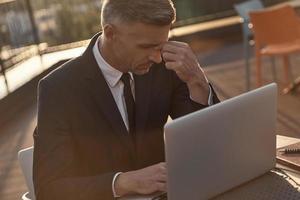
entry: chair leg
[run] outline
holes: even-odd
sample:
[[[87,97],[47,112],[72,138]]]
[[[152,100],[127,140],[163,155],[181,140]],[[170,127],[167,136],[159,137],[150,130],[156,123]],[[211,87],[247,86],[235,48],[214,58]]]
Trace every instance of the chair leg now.
[[[283,56],[284,72],[284,85],[287,86],[288,86],[289,82],[289,64],[290,66],[289,61],[289,57],[285,55]]]
[[[283,89],[282,93],[285,95],[285,94],[292,93],[292,94],[296,92],[296,91],[300,86],[300,76],[296,78],[293,82]]]
[[[277,81],[277,77],[276,66],[275,57],[271,57],[271,62],[272,68],[273,78],[276,83]]]
[[[261,65],[261,57],[258,51],[260,50],[256,50],[256,83],[257,87],[260,87],[262,84],[262,80]]]
[[[246,88],[246,91],[249,91],[250,89],[250,74],[251,76],[250,71],[249,54],[249,49],[250,47],[248,39],[244,38],[244,49],[245,65],[246,69],[245,70]]]
[[[293,82],[293,86],[292,90],[296,91],[296,89],[300,87],[300,76],[296,78]]]

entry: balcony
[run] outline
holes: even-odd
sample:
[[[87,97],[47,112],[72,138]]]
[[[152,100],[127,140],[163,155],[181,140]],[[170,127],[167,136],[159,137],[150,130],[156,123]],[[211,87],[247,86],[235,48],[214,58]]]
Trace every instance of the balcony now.
[[[63,61],[80,55],[88,42],[87,38],[81,38],[81,42],[67,41],[72,42],[67,45],[62,45],[57,44],[42,46],[36,46],[34,43],[26,46],[26,49],[13,48],[13,53],[9,47],[2,52],[2,58],[15,58],[12,61],[13,65],[7,64],[8,67],[5,76],[0,76],[0,200],[7,200],[20,199],[22,194],[26,192],[27,189],[17,161],[17,152],[22,149],[33,145],[32,132],[36,125],[36,88],[38,80],[55,68]],[[225,17],[217,17],[207,22],[192,15],[193,23],[184,17],[188,14],[182,14],[180,23],[184,24],[185,26],[178,25],[172,32],[172,36],[176,39],[187,42],[190,44],[196,54],[210,81],[215,88],[218,95],[222,100],[230,98],[245,92],[246,91],[245,74],[242,39],[239,21],[237,17],[232,13]],[[286,95],[279,94],[278,101],[277,134],[300,138],[300,94],[298,90],[294,94],[290,93]],[[264,84],[269,83],[274,81],[271,71],[271,60],[265,59],[263,63]],[[294,77],[300,76],[300,57],[296,55],[291,57],[291,64]],[[277,80],[280,92],[284,88],[282,77],[282,64],[280,60],[276,60]],[[255,89],[255,85],[254,58],[252,55],[251,64],[251,89]],[[0,1],[0,3],[4,2],[9,3],[9,1]],[[29,40],[35,40],[29,37]]]

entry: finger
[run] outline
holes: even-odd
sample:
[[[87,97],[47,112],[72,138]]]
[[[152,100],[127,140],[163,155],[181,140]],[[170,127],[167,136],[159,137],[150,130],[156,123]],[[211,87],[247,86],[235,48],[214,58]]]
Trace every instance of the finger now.
[[[166,164],[164,163],[160,163],[159,165],[158,163],[155,173],[157,175],[166,175]]]
[[[165,65],[167,69],[175,71],[177,74],[181,74],[185,76],[190,76],[191,74],[191,73],[187,66],[182,63],[182,61],[177,61],[175,62],[169,62],[165,63]]]
[[[180,55],[168,52],[164,52],[162,55],[163,60],[166,62],[172,62],[181,61],[189,70],[193,70],[195,71],[194,67],[198,67],[198,63],[192,58],[187,57],[181,54]]]
[[[189,45],[187,43],[178,41],[169,41],[164,44],[166,45],[171,45],[179,47],[188,47]]]
[[[167,182],[167,175],[165,174],[157,174],[155,178],[156,181],[164,183]]]
[[[189,49],[191,49],[189,45],[186,43],[175,41],[168,41],[170,42],[166,42],[162,47],[162,51],[165,52],[163,51],[168,51],[172,52],[177,50],[178,51],[183,51]]]
[[[185,66],[191,68],[188,70],[196,70],[197,67],[198,69],[198,62],[197,58],[191,49],[186,49],[188,48],[183,49],[177,48],[179,47],[173,48],[166,48],[165,51],[162,51],[162,56],[165,62],[175,61],[179,61],[180,60],[186,64],[187,65]]]
[[[173,62],[166,62],[165,64],[166,68],[172,70],[176,71],[181,70],[179,68],[183,65],[182,61],[177,61]]]
[[[160,163],[161,166],[166,169],[167,166],[165,162]]]
[[[163,52],[163,58],[165,62],[167,68],[170,67],[170,69],[176,70],[174,69],[180,67],[181,67],[185,65],[190,65],[191,61],[185,59],[184,56],[180,55],[179,55],[172,53],[165,52],[164,54]]]
[[[166,163],[162,163],[160,166],[161,170],[161,173],[165,175],[166,175],[167,172]]]
[[[157,181],[156,186],[157,191],[166,192],[167,190],[167,184],[165,183],[158,182]]]
[[[190,46],[186,43],[179,42],[175,41],[171,42],[169,42],[165,43],[162,47],[162,53],[165,52],[175,53],[177,54],[184,55],[188,53],[191,54],[193,54],[193,52]]]
[[[160,162],[156,164],[157,166],[162,165],[166,165],[166,162]]]
[[[163,54],[162,52],[162,57],[165,62],[176,61],[182,59],[182,56],[179,56],[176,54],[168,52],[164,52]]]
[[[189,49],[185,47],[185,49],[181,51],[176,47],[178,49],[169,50],[168,52],[166,51],[162,53],[162,56],[165,62],[168,63],[166,66],[168,69],[171,69],[177,72],[181,72],[181,74],[185,74],[185,76],[191,76],[196,73],[199,72],[199,65],[196,57],[193,52]],[[170,64],[169,62],[173,62],[178,62]],[[176,52],[178,53],[173,53]]]
[[[165,179],[167,175],[167,171],[165,166],[159,166],[156,171],[155,174],[160,180],[164,180]]]
[[[162,53],[166,52],[178,54],[183,54],[185,52],[186,48],[186,47],[171,45],[173,44],[165,44],[162,48]]]
[[[166,163],[165,162],[161,162],[155,165],[155,166],[159,168],[160,167],[165,167],[166,169]]]

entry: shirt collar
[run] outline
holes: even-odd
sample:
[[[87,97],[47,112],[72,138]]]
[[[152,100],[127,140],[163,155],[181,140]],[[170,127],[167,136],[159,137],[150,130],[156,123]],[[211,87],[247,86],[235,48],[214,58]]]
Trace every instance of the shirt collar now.
[[[109,64],[108,64],[102,56],[98,46],[98,43],[101,44],[101,36],[99,36],[93,48],[93,53],[97,63],[104,76],[110,87],[115,87],[119,81],[123,73],[118,70],[114,68]],[[131,78],[132,81],[133,79],[133,75],[130,71],[129,73]]]

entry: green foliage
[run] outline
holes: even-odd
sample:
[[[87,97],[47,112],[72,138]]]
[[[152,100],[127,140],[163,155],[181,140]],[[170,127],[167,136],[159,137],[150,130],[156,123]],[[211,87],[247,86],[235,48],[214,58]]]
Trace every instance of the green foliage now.
[[[100,31],[100,9],[94,4],[98,1],[86,0],[65,0],[61,1],[57,0],[41,0],[50,7],[55,7],[56,9],[55,21],[57,26],[55,31],[50,33],[41,39],[46,42],[51,46],[59,44],[68,43],[80,40],[88,39],[94,34]]]

